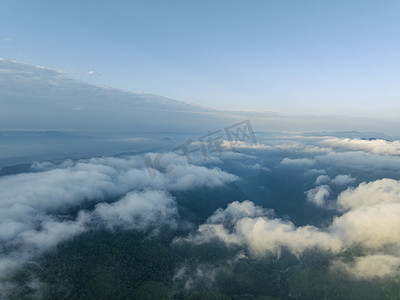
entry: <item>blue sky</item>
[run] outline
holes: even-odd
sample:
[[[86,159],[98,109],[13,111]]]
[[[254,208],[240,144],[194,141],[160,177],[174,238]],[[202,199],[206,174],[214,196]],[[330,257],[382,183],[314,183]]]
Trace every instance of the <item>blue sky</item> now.
[[[237,1],[207,1],[40,1],[0,0],[0,57],[67,71],[70,76],[87,82],[117,87],[132,91],[153,93],[206,106],[228,109],[276,111],[286,113],[321,113],[371,116],[378,114],[391,118],[399,118],[400,42],[400,0],[336,1],[311,0]]]

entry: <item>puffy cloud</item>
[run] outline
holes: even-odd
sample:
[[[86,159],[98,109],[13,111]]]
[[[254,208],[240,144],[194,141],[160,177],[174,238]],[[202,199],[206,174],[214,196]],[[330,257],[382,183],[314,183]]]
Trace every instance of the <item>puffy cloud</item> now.
[[[142,231],[150,229],[156,229],[165,225],[175,228],[178,223],[177,219],[178,213],[175,200],[166,192],[153,190],[154,191],[131,192],[118,201],[111,203],[101,203],[97,204],[94,210],[80,210],[75,220],[65,220],[56,216],[43,214],[36,223],[36,227],[29,228],[28,226],[21,228],[22,230],[17,234],[9,234],[7,246],[13,246],[14,250],[9,254],[0,256],[0,277],[4,276],[29,260],[54,247],[58,244],[86,231],[93,226],[104,226],[110,229],[118,228]]]
[[[330,194],[331,190],[329,186],[325,185],[321,186],[319,186],[310,190],[306,192],[307,198],[308,201],[316,205],[317,206],[322,207],[326,205],[326,201]]]
[[[356,279],[361,279],[368,280],[390,276],[399,275],[400,271],[400,258],[395,256],[380,254],[371,255],[356,257],[354,261],[349,263],[346,263],[340,260],[334,261],[331,269],[343,271]]]
[[[398,229],[400,226],[400,220],[399,216],[400,210],[400,203],[387,203],[379,205],[355,208],[345,213],[341,216],[335,218],[329,230],[333,233],[340,236],[344,245],[348,247],[360,246],[366,249],[380,249],[382,247],[400,243],[400,233]]]
[[[393,142],[381,139],[377,139],[369,140],[361,139],[339,138],[330,138],[322,141],[320,143],[327,146],[355,150],[360,150],[377,154],[400,155],[400,141],[393,141]]]
[[[280,255],[281,249],[286,248],[294,254],[299,256],[305,251],[317,247],[329,251],[338,252],[341,247],[341,242],[339,238],[334,238],[328,233],[319,230],[313,226],[296,227],[293,223],[284,221],[280,219],[270,219],[266,217],[260,217],[256,218],[245,218],[238,221],[234,227],[232,232],[221,224],[205,224],[200,226],[197,233],[188,237],[187,241],[197,244],[201,244],[212,240],[217,239],[229,245],[238,245],[248,248],[251,253],[256,256],[262,256],[268,253],[272,253],[276,255]]]
[[[185,156],[177,156],[176,153],[166,153],[156,154],[150,153],[146,155],[146,167],[150,176],[147,175],[143,177],[144,182],[141,184],[144,186],[158,188],[163,188],[168,185],[169,189],[178,190],[184,190],[189,187],[202,186],[214,187],[229,182],[237,181],[239,178],[232,174],[224,172],[218,167],[208,168],[199,164],[205,163],[201,155],[192,155],[189,162]],[[218,158],[211,156],[207,159],[207,163],[220,164],[221,162]]]
[[[62,241],[67,240],[76,235],[85,231],[86,216],[81,213],[76,220],[72,221],[64,220],[56,220],[49,217],[44,221],[40,224],[40,228],[36,228],[28,229],[22,232],[18,235],[16,239],[18,243],[22,243],[26,246],[35,248],[36,249],[43,249],[43,250],[51,248],[55,246]]]
[[[177,223],[178,212],[175,201],[170,195],[165,192],[153,190],[154,191],[135,192],[131,192],[126,195],[120,200],[113,203],[99,203],[93,213],[94,217],[99,219],[104,222],[107,227],[111,228],[120,227],[139,230],[145,230],[149,228],[167,224],[172,227],[175,227]]]
[[[328,233],[324,232],[313,226],[308,226],[296,227],[293,223],[284,221],[280,219],[259,218],[248,218],[240,220],[236,225],[234,235],[238,236],[242,244],[247,245],[252,253],[258,256],[270,252],[278,256],[282,248],[286,248],[295,255],[299,256],[305,251],[317,247],[326,251],[331,251],[338,252],[341,246],[339,238],[332,236]]]
[[[79,213],[78,217],[74,220],[60,220],[55,217],[43,214],[38,217],[38,221],[34,223],[30,219],[31,227],[30,224],[23,224],[26,226],[20,228],[19,232],[13,232],[13,235],[10,234],[7,242],[1,241],[0,247],[2,248],[6,247],[11,250],[2,253],[0,256],[0,279],[4,280],[11,273],[17,269],[22,267],[25,263],[32,260],[38,255],[54,247],[59,243],[69,239],[77,235],[86,231],[86,226],[87,216],[83,213]],[[0,229],[3,231],[4,227]]]
[[[227,244],[239,245],[248,248],[253,255],[257,256],[261,256],[267,253],[272,253],[279,256],[282,246],[290,250],[294,255],[299,255],[306,250],[316,247],[336,252],[341,248],[341,240],[337,237],[333,237],[330,233],[322,231],[313,226],[296,227],[293,223],[276,218],[271,218],[271,212],[246,201],[241,203],[235,202],[228,205],[227,209],[223,210],[217,210],[207,221],[207,222],[199,227],[196,233],[190,235],[186,241],[196,244],[201,244],[212,240],[217,239]],[[226,226],[226,224],[234,224],[234,226]],[[177,241],[185,241],[185,239],[178,239]],[[247,207],[252,207],[251,211]],[[219,223],[223,220],[224,224]]]
[[[327,183],[339,186],[347,185],[354,182],[355,178],[351,177],[351,175],[337,175],[333,180],[327,175],[319,175],[315,182],[316,187],[307,191],[306,190],[307,199],[309,202],[319,207],[332,208],[336,206],[331,203],[330,202],[328,206],[327,200],[330,195],[331,191],[330,187]]]
[[[319,176],[318,176],[315,182],[316,185],[320,185],[328,182],[331,180],[329,176],[325,175],[321,175]]]
[[[187,165],[182,158],[175,159],[176,154],[165,153],[171,167],[169,172],[162,172],[155,170],[157,176],[152,180],[148,173],[143,156],[134,156],[123,158],[103,157],[74,162],[70,160],[58,165],[47,163],[36,163],[31,166],[36,172],[0,177],[0,249],[12,249],[0,255],[0,278],[32,259],[60,243],[86,231],[89,227],[100,224],[109,228],[119,227],[140,230],[145,230],[163,225],[176,226],[176,218],[178,214],[175,201],[170,195],[170,191],[186,190],[201,187],[214,187],[238,180],[236,176],[225,172],[218,168],[208,168],[198,165]],[[72,209],[78,209],[76,218],[66,215]],[[81,210],[83,205],[87,210]]]
[[[330,231],[341,236],[343,243],[346,247],[360,246],[367,249],[377,250],[392,245],[396,245],[400,246],[400,234],[398,230],[400,227],[400,218],[398,217],[400,213],[400,182],[387,178],[367,183],[362,183],[356,188],[349,188],[341,193],[338,197],[337,202],[338,209],[342,211],[347,211],[342,215],[335,218],[330,228]]]
[[[341,186],[350,184],[355,182],[356,179],[354,178],[350,175],[338,175],[333,179],[332,179],[331,183],[335,185]]]
[[[315,184],[318,186],[306,192],[308,202],[315,204],[316,206],[328,208],[327,200],[331,192],[331,188],[325,183],[342,186],[343,185],[347,185],[357,180],[349,175],[337,175],[333,180],[327,175],[319,175],[315,181]],[[335,206],[331,202],[328,207],[331,208]]]
[[[274,214],[273,210],[264,208],[257,206],[252,202],[247,200],[246,201],[240,202],[236,201],[229,204],[226,209],[220,208],[216,210],[212,216],[208,218],[207,222],[211,223],[220,224],[235,224],[239,220],[246,217],[254,217],[269,216],[273,216]]]
[[[238,177],[232,174],[227,173],[218,168],[214,168],[210,169],[203,166],[176,166],[171,172],[167,174],[163,174],[162,178],[160,181],[164,183],[162,187],[164,188],[167,187],[171,190],[185,190],[191,188],[203,186],[212,188],[214,187],[223,185],[228,182],[233,182],[238,180]]]
[[[354,188],[350,188],[343,192],[338,196],[337,203],[339,209],[344,210],[348,210],[363,207],[367,207],[379,204],[388,203],[400,203],[400,182],[392,179],[384,178],[385,179],[378,180],[371,182],[367,183],[363,182],[358,187]]]
[[[255,257],[269,254],[279,255],[283,247],[299,257],[306,251],[312,249],[318,249],[329,252],[334,255],[340,254],[347,250],[356,249],[362,254],[354,257],[354,262],[345,262],[337,260],[333,263],[333,267],[339,268],[354,276],[359,274],[357,278],[369,279],[398,274],[400,263],[400,200],[400,182],[390,179],[383,179],[372,182],[360,184],[357,188],[349,188],[338,196],[337,206],[345,212],[335,217],[329,226],[322,228],[308,225],[296,227],[292,222],[275,218],[261,207],[256,206],[248,201],[241,203],[235,202],[231,204],[224,210],[219,209],[209,218],[205,224],[199,226],[198,230],[184,239],[178,240],[196,244],[218,240],[228,245],[234,245],[245,248]],[[307,192],[308,199],[318,205],[324,205],[326,198],[329,194],[329,186],[320,186]]]

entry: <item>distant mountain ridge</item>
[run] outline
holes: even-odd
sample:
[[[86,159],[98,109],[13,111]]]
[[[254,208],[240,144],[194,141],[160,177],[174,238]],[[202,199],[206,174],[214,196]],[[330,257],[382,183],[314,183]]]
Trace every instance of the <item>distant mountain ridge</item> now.
[[[147,94],[132,93],[112,88],[91,85],[66,77],[63,73],[41,67],[28,65],[0,59],[0,128],[56,130],[71,130],[95,132],[126,132],[163,129],[168,130],[181,130],[180,126],[195,125],[198,121],[214,119],[215,111],[164,97]],[[138,126],[143,127],[135,129],[131,126]]]
[[[64,73],[38,66],[33,66],[6,60],[0,58],[0,131],[9,129],[73,132],[92,135],[131,136],[137,133],[157,133],[164,132],[201,134],[217,130],[246,119],[250,119],[256,131],[327,132],[361,131],[378,132],[398,136],[398,122],[382,119],[373,119],[348,115],[314,115],[287,115],[280,113],[264,111],[232,111],[201,107],[196,105],[155,95],[129,92],[114,88],[96,86],[78,81],[67,77]]]

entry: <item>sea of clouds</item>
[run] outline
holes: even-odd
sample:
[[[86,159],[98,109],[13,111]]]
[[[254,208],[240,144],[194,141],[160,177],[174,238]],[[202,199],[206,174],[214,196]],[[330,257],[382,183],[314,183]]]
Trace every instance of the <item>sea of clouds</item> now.
[[[280,258],[283,248],[299,258],[310,249],[331,255],[330,270],[334,272],[343,272],[355,279],[367,280],[400,275],[400,182],[398,178],[400,145],[398,141],[352,139],[333,137],[318,137],[312,138],[295,136],[291,140],[253,145],[237,143],[233,152],[231,143],[223,142],[221,147],[226,148],[222,157],[210,156],[205,164],[201,156],[193,157],[193,164],[188,164],[187,159],[172,152],[162,153],[164,169],[149,169],[145,154],[120,157],[101,157],[57,163],[48,161],[32,163],[30,172],[0,177],[0,272],[1,288],[5,292],[8,278],[15,272],[24,268],[27,263],[34,262],[43,254],[87,231],[96,229],[150,231],[156,235],[159,228],[167,227],[173,230],[183,227],[191,232],[185,236],[177,236],[171,244],[178,246],[184,244],[200,246],[217,240],[229,248],[233,246],[240,250],[232,257],[228,258],[230,264],[245,257],[260,258],[270,255]],[[224,170],[225,161],[235,161],[237,165],[255,172],[273,173],[275,168],[284,168],[291,172],[301,172],[312,187],[304,190],[303,202],[332,212],[334,216],[327,226],[297,225],[288,218],[277,215],[271,207],[258,206],[250,199],[243,201],[233,201],[226,206],[218,209],[202,224],[196,227],[180,217],[174,193],[202,188],[214,188],[242,181],[241,174]],[[387,171],[390,176],[365,180],[353,174],[369,173],[373,170]],[[260,157],[266,157],[272,152],[281,154],[272,164],[263,163]],[[356,249],[357,254],[352,261],[344,261],[339,254]],[[175,278],[193,279],[184,267],[176,272]],[[155,157],[158,153],[147,153],[147,157]],[[213,273],[220,267],[215,266]]]

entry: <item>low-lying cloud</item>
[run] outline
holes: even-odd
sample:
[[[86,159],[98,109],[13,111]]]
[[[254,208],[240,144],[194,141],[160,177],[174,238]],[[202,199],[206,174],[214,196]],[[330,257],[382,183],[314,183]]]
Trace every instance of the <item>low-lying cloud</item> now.
[[[335,255],[340,254],[347,250],[358,249],[362,251],[361,255],[356,256],[354,262],[346,263],[337,259],[332,265],[345,271],[350,275],[358,274],[358,278],[368,278],[381,277],[399,273],[400,249],[400,234],[398,230],[400,226],[400,182],[389,179],[383,179],[372,182],[360,184],[357,188],[349,188],[340,194],[336,203],[338,210],[344,212],[335,217],[329,226],[322,228],[308,225],[296,227],[292,222],[278,218],[273,218],[268,211],[262,213],[264,209],[248,201],[242,203],[236,202],[230,203],[225,210],[219,210],[194,232],[186,238],[177,240],[177,242],[189,242],[197,245],[215,240],[218,240],[228,245],[235,245],[246,249],[255,257],[263,256],[269,254],[280,255],[282,249],[286,249],[296,256],[301,256],[306,250],[317,249]],[[310,201],[319,206],[324,205],[330,189],[326,186],[320,186],[308,192],[307,196]],[[371,268],[366,267],[371,263]]]
[[[176,203],[170,192],[187,190],[202,187],[214,187],[238,180],[237,176],[225,172],[218,168],[209,168],[198,165],[187,165],[183,158],[176,158],[176,154],[165,153],[165,157],[172,169],[167,173],[154,170],[157,175],[154,179],[150,178],[142,156],[134,156],[123,158],[96,158],[74,162],[69,160],[59,165],[49,163],[35,164],[31,168],[38,172],[20,174],[12,176],[0,177],[0,250],[0,278],[6,278],[9,273],[19,268],[42,253],[75,236],[95,226],[101,226],[112,230],[116,228],[130,229],[143,231],[162,226],[176,227],[179,221]],[[76,212],[75,217],[70,214],[71,210]]]
[[[381,139],[375,139],[369,140],[365,139],[361,139],[339,138],[335,137],[333,138],[326,139],[320,142],[321,145],[337,148],[356,150],[360,150],[377,154],[400,155],[400,141],[389,141]]]
[[[307,198],[308,201],[316,205],[317,206],[322,207],[326,205],[327,198],[330,196],[331,190],[329,186],[327,185],[323,185],[312,189],[306,192]]]

